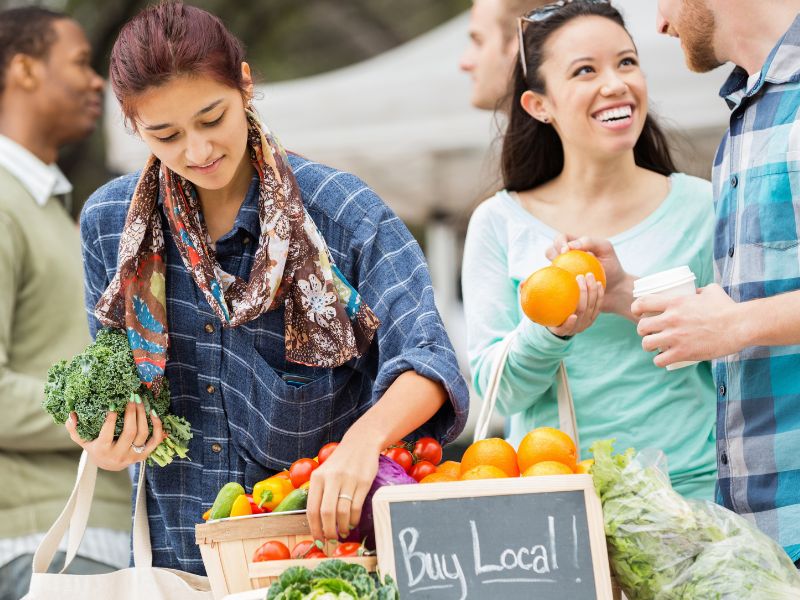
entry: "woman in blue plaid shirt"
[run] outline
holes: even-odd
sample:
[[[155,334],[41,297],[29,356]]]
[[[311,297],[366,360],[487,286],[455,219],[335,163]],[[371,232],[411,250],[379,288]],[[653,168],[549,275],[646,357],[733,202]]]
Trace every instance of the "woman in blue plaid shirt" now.
[[[110,80],[128,122],[153,153],[142,171],[109,182],[88,200],[81,217],[87,308],[93,333],[101,326],[126,328],[142,382],[154,390],[169,384],[173,411],[192,423],[191,459],[147,471],[147,504],[155,565],[202,573],[204,568],[194,540],[194,526],[223,484],[235,480],[247,487],[302,457],[312,457],[326,441],[341,441],[333,455],[313,473],[308,502],[309,521],[315,538],[337,538],[358,523],[364,499],[376,473],[379,451],[398,438],[430,435],[446,443],[459,434],[466,420],[468,393],[435,305],[423,254],[405,227],[364,183],[353,176],[286,153],[250,106],[254,85],[239,42],[212,14],[178,3],[167,3],[144,10],[122,29],[111,56]],[[72,435],[101,468],[119,470],[142,461],[162,439],[158,418],[149,439],[141,404],[126,408],[126,427],[118,440],[85,442]]]

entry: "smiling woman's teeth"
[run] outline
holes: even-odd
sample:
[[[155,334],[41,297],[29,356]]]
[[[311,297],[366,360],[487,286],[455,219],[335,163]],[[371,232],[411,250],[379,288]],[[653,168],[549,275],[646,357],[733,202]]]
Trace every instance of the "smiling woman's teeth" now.
[[[612,121],[630,117],[632,114],[632,108],[629,106],[626,106],[604,111],[595,116],[597,120],[604,122]]]

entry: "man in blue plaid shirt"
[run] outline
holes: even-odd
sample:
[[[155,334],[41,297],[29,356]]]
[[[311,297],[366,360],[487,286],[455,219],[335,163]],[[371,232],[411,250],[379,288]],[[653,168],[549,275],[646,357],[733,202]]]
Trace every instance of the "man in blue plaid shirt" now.
[[[720,91],[731,111],[730,124],[715,158],[713,181],[717,218],[714,256],[717,285],[707,286],[697,296],[681,299],[642,298],[633,305],[634,313],[661,313],[639,321],[644,350],[669,348],[654,359],[658,367],[685,360],[716,359],[714,370],[718,392],[717,436],[720,503],[747,517],[777,540],[800,567],[800,15],[800,0],[659,0],[659,32],[680,38],[689,68],[703,73],[728,62],[737,65]]]

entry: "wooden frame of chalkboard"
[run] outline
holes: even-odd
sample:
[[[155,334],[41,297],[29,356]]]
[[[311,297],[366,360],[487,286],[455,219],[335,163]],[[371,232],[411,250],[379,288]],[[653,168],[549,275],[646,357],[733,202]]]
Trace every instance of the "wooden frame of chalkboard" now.
[[[613,598],[601,506],[589,475],[565,475],[453,482],[418,485],[385,486],[376,493],[372,501],[377,547],[379,572],[390,575],[397,581],[401,597],[449,600],[518,599],[565,600],[609,600]]]

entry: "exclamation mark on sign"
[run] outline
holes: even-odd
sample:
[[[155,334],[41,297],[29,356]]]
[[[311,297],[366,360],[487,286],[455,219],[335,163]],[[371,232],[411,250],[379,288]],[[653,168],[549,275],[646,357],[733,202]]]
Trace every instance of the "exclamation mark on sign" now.
[[[573,561],[576,569],[579,569],[578,556],[578,545],[577,532],[576,517],[574,514],[572,517],[572,526],[573,548]]]

